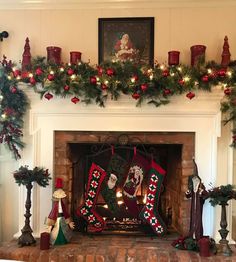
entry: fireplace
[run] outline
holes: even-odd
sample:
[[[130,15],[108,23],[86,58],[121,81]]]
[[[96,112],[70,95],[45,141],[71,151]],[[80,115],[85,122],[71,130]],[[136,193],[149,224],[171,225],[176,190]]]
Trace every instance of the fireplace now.
[[[29,89],[28,93],[31,103],[31,108],[29,114],[26,118],[25,134],[24,138],[27,146],[25,150],[20,165],[48,167],[53,179],[49,186],[45,188],[41,188],[35,185],[32,197],[32,227],[35,235],[39,236],[41,232],[45,230],[44,222],[51,209],[51,199],[54,188],[55,177],[62,177],[65,182],[65,186],[68,196],[68,203],[71,215],[80,203],[75,193],[73,197],[73,186],[78,187],[73,181],[72,167],[77,155],[70,154],[83,144],[86,146],[92,144],[101,146],[109,136],[112,140],[107,143],[117,145],[117,137],[124,134],[130,137],[140,137],[131,146],[136,145],[139,149],[141,145],[149,149],[153,144],[157,151],[161,151],[164,157],[167,151],[170,158],[165,159],[161,165],[170,173],[181,177],[178,183],[178,191],[173,193],[171,187],[175,187],[175,177],[169,179],[168,190],[162,196],[160,209],[167,220],[169,208],[169,222],[176,231],[183,233],[188,230],[189,218],[186,211],[189,207],[189,201],[184,199],[184,193],[187,188],[187,178],[193,172],[192,159],[194,155],[203,182],[208,187],[209,183],[216,184],[227,184],[230,174],[223,176],[221,171],[227,170],[227,161],[221,161],[220,170],[217,161],[223,152],[225,156],[230,156],[229,151],[230,129],[223,129],[225,139],[221,138],[221,116],[219,102],[222,97],[222,90],[218,89],[211,93],[198,92],[195,100],[189,100],[184,97],[173,97],[170,104],[159,108],[148,105],[136,108],[134,99],[127,97],[122,97],[117,101],[108,100],[105,108],[100,108],[96,105],[72,104],[69,99],[62,100],[56,98],[51,101],[43,101]],[[204,234],[212,236],[217,239],[218,235],[217,231],[221,214],[206,201],[204,208],[203,222],[204,226]],[[24,203],[26,196],[24,189],[20,187],[19,194],[19,233],[24,224]],[[177,200],[181,207],[172,203],[172,199]],[[228,226],[230,232],[231,224],[230,218]],[[220,146],[220,154],[218,148]]]
[[[71,215],[76,223],[77,230],[84,231],[84,221],[78,218],[75,211],[83,204],[90,165],[94,162],[106,170],[108,164],[113,150],[129,162],[131,162],[134,148],[147,159],[151,157],[163,167],[167,171],[160,196],[158,211],[168,227],[169,232],[176,231],[181,234],[188,234],[190,209],[189,202],[185,197],[184,193],[187,189],[188,176],[192,175],[193,171],[192,159],[194,155],[194,148],[195,134],[191,132],[91,132],[55,131],[55,152],[54,156],[55,170],[56,177],[62,178],[65,183],[65,190],[68,196],[68,204]],[[120,211],[117,217],[109,210],[100,193],[96,205],[96,212],[106,220],[106,228],[105,233],[152,233],[149,227],[143,224],[140,220],[133,217],[126,209],[121,197],[117,196],[117,200],[119,204]],[[142,184],[137,194],[138,203],[140,207],[144,206],[144,201],[147,191],[147,186],[148,180],[146,175],[143,180]],[[122,192],[122,186],[116,190],[118,194]],[[125,173],[122,181],[121,186],[124,183]]]

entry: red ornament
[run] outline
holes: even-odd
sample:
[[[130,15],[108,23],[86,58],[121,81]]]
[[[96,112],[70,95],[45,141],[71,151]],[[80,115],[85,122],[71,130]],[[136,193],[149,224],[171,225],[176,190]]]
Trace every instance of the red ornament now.
[[[222,77],[222,78],[226,76],[226,70],[224,69],[220,69],[217,73],[218,76]]]
[[[75,104],[79,102],[81,100],[79,98],[75,97],[74,96],[71,100],[71,102]]]
[[[234,135],[232,136],[233,142],[236,142],[236,135]]]
[[[64,88],[65,91],[69,91],[70,87],[71,86],[65,85]]]
[[[27,72],[22,72],[21,77],[23,78],[21,79],[29,78],[29,73]]]
[[[106,84],[102,84],[101,87],[102,90],[107,90],[108,88],[108,86]]]
[[[209,76],[208,75],[204,75],[202,78],[203,83],[204,82],[208,82],[209,80]]]
[[[15,78],[21,75],[21,71],[19,70],[15,70],[14,69],[13,74]]]
[[[141,84],[141,90],[144,92],[147,90],[148,86],[145,82],[144,84]]]
[[[132,98],[136,99],[136,100],[140,98],[140,94],[136,93],[133,93],[132,96]]]
[[[169,89],[164,89],[163,94],[166,95],[170,95],[171,94],[171,90]]]
[[[67,70],[67,74],[70,76],[74,74],[74,70],[70,68]]]
[[[94,85],[98,84],[97,83],[97,78],[95,76],[91,76],[90,79],[90,83]]]
[[[46,93],[44,96],[45,98],[49,100],[53,98],[53,95],[49,93]]]
[[[231,89],[230,88],[226,88],[224,91],[225,96],[226,95],[230,95],[231,93]]]
[[[97,66],[97,71],[99,76],[101,76],[103,73],[103,68],[99,66]]]
[[[106,74],[109,76],[113,76],[115,72],[114,73],[114,69],[110,68],[109,67],[106,71]]]
[[[15,94],[17,92],[17,88],[14,86],[10,88],[11,93]]]
[[[39,76],[43,74],[43,70],[41,68],[37,68],[35,71],[35,73],[38,77]]]
[[[178,83],[181,85],[184,85],[185,84],[185,80],[184,79],[180,79],[179,81],[178,79]]]
[[[53,81],[55,78],[54,74],[49,74],[47,78],[49,81]]]
[[[190,100],[194,98],[195,96],[195,94],[194,93],[190,91],[191,92],[187,93],[186,97],[190,99]]]
[[[165,70],[162,72],[162,76],[165,77],[169,76],[169,70]]]
[[[34,77],[31,77],[30,80],[29,80],[32,85],[35,85],[36,83],[36,81]]]

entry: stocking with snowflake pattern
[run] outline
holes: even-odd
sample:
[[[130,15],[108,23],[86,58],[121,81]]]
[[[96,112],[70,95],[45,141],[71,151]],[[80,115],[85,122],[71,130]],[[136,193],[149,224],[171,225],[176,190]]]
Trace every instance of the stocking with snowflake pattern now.
[[[140,218],[151,226],[153,230],[157,235],[161,235],[165,233],[166,231],[166,226],[162,219],[158,213],[158,205],[161,188],[165,174],[165,172],[158,164],[153,161],[152,160],[151,168],[149,172],[149,179],[147,195],[147,200],[146,204],[140,214]]]
[[[82,206],[78,208],[77,213],[78,216],[82,216],[88,223],[90,227],[91,231],[97,232],[102,231],[105,225],[105,222],[102,217],[95,212],[94,208],[97,201],[98,195],[100,191],[101,185],[103,181],[106,176],[106,172],[99,166],[94,163],[92,163],[89,173],[85,202]]]
[[[150,166],[149,162],[143,157],[135,152],[137,151],[135,149],[134,151],[134,155],[130,165],[129,171],[125,182],[123,188],[123,199],[125,204],[129,211],[133,216],[138,218],[140,211],[141,211],[137,203],[137,198],[136,196],[139,189],[142,183],[143,178],[146,174]]]

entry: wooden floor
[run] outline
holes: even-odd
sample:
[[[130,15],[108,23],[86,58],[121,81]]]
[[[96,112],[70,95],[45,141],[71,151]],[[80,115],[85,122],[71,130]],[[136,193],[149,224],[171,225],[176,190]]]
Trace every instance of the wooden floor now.
[[[17,241],[15,240],[8,243],[3,243],[0,247],[0,259],[12,259],[21,261],[44,262],[50,261],[51,262],[99,262],[107,261],[116,262],[147,262],[175,262],[179,261],[183,262],[194,261],[212,261],[216,262],[225,261],[229,262],[233,261],[236,262],[236,249],[235,245],[231,245],[233,253],[232,256],[228,257],[218,254],[206,258],[200,257],[198,253],[188,251],[178,250],[171,246],[173,239],[169,238],[122,236],[100,236],[96,235],[90,236],[77,235],[70,244],[52,247],[48,250],[40,250],[38,240],[36,245],[21,248],[17,246]]]

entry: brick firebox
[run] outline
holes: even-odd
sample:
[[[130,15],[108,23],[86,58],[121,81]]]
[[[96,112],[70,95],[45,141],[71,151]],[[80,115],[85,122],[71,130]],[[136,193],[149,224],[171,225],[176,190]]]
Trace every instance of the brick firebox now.
[[[174,146],[178,145],[181,149],[179,154],[172,150],[168,158],[168,162],[166,167],[167,171],[167,178],[168,182],[166,186],[167,190],[164,199],[165,199],[166,207],[171,207],[172,213],[172,227],[181,234],[185,234],[188,232],[190,219],[190,202],[185,197],[184,192],[187,190],[188,176],[192,175],[193,169],[192,157],[194,156],[195,142],[195,134],[191,132],[125,132],[131,142],[133,136],[135,138],[136,144],[144,144],[148,145],[153,144],[158,145]],[[109,143],[116,143],[119,136],[123,134],[122,132],[94,132],[80,131],[55,131],[54,136],[55,153],[54,156],[54,179],[58,177],[62,178],[64,182],[64,188],[67,194],[68,207],[70,212],[73,213],[74,209],[72,201],[73,199],[73,175],[72,168],[73,158],[71,154],[71,150],[70,145],[84,143],[93,144],[103,144],[109,139]]]

